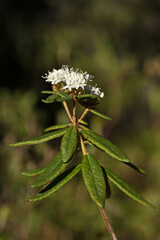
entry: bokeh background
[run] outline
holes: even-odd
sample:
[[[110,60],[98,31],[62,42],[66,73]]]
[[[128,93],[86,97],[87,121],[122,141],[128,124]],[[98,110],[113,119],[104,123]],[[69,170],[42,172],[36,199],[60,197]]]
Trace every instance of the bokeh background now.
[[[80,174],[50,198],[38,203],[33,204],[24,202],[25,198],[35,193],[30,187],[33,180],[22,176],[19,172],[29,169],[46,166],[59,149],[59,140],[30,147],[13,148],[7,147],[11,143],[43,134],[44,128],[57,123],[62,123],[68,120],[60,104],[45,104],[41,102],[42,95],[40,90],[50,90],[50,84],[44,82],[41,75],[54,68],[60,68],[63,64],[84,70],[95,76],[95,80],[105,93],[105,97],[97,107],[99,111],[112,117],[113,121],[109,122],[89,115],[87,119],[91,128],[108,138],[130,156],[132,162],[147,171],[147,175],[141,175],[119,162],[109,158],[98,150],[89,149],[102,164],[124,179],[149,201],[156,205],[156,210],[148,208],[137,203],[122,193],[112,185],[112,197],[106,203],[106,207],[118,239],[129,240],[143,240],[160,239],[160,229],[159,225],[160,213],[159,209],[160,169],[160,46],[160,0],[138,0],[98,0],[66,0],[12,1],[6,0],[1,2],[0,9],[1,48],[0,113],[0,240],[82,240],[99,240],[110,239],[97,207],[91,200],[86,190]]]

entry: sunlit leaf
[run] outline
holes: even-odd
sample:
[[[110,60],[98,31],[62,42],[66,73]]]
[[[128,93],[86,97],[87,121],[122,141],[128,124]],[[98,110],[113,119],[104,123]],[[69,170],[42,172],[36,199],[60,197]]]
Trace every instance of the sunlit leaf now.
[[[115,174],[110,171],[107,169],[105,169],[107,175],[110,180],[121,190],[133,199],[142,204],[150,207],[155,208],[155,206],[147,201],[139,194],[127,183]]]
[[[68,164],[65,164],[63,161],[61,152],[59,152],[46,168],[47,169],[43,172],[44,173],[40,175],[32,185],[33,189],[35,187],[40,187],[46,185],[46,184],[51,182],[54,179],[65,169]]]
[[[46,100],[42,99],[42,102],[47,103],[51,103],[56,101],[59,97],[59,95],[51,95],[47,97]]]
[[[49,127],[45,129],[46,133],[48,131],[59,129],[62,129],[67,127],[71,124],[68,123],[67,124],[55,125]]]
[[[29,140],[24,141],[11,144],[9,146],[15,147],[19,146],[28,145],[32,145],[41,143],[51,140],[55,138],[57,138],[63,135],[64,135],[64,134],[66,131],[66,129],[60,129],[62,130],[58,130],[44,135],[37,137],[34,138]]]
[[[105,138],[94,132],[90,130],[84,129],[86,130],[82,130],[81,133],[84,137],[85,138],[100,149],[102,150],[112,157],[123,162],[129,162],[129,158],[117,147],[108,140]]]
[[[78,100],[79,99],[84,98],[97,98],[98,96],[91,94],[80,94],[82,95],[77,95]]]
[[[53,91],[41,91],[42,94],[55,94],[55,92]]]
[[[21,172],[22,175],[25,176],[30,176],[28,177],[32,176],[36,176],[41,174],[47,169],[45,168],[36,168],[38,169],[29,170]]]
[[[99,164],[95,158],[90,154],[86,155],[85,155],[82,160],[82,172],[84,181],[87,188],[91,197],[96,204],[100,207],[104,207],[106,196],[106,188],[105,181],[104,177],[103,172]]]
[[[71,100],[72,98],[69,94],[65,92],[60,90],[57,88],[56,90],[58,95],[65,98],[66,96],[68,98],[69,96]]]
[[[62,157],[64,162],[68,162],[71,159],[75,152],[77,148],[77,128],[72,126],[71,127],[67,129],[62,139],[61,143]]]
[[[55,101],[60,102],[68,101],[72,99],[73,98],[69,96],[67,97],[61,97],[57,98],[57,100]]]
[[[78,122],[85,125],[88,125],[88,123],[83,120],[79,119]]]
[[[93,109],[89,109],[89,111],[96,115],[101,117],[107,120],[112,120],[112,119],[101,113],[100,113],[97,111]]]
[[[64,185],[72,179],[81,169],[81,164],[78,165],[66,171],[60,175],[55,179],[44,189],[41,192],[29,199],[27,199],[27,201],[32,202],[44,199],[48,197],[52,194],[58,190]]]

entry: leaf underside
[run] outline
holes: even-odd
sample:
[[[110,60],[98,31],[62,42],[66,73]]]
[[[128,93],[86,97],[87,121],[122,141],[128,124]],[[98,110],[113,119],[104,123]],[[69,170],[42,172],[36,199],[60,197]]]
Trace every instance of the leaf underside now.
[[[62,157],[64,162],[68,162],[71,159],[75,152],[77,148],[77,128],[72,126],[71,127],[67,129],[62,139],[61,143]]]
[[[21,172],[22,175],[24,176],[28,176],[28,177],[32,176],[36,176],[41,174],[42,173],[47,169],[45,168],[36,168],[38,169],[29,170]]]
[[[78,165],[66,171],[60,175],[55,179],[44,189],[39,193],[31,198],[30,198],[25,201],[32,202],[38,201],[44,199],[48,197],[52,194],[58,190],[64,185],[72,179],[81,169],[81,164]]]
[[[110,171],[107,169],[105,169],[107,175],[109,179],[110,180],[121,190],[133,199],[142,204],[150,207],[155,208],[155,206],[147,201],[139,194],[127,183],[115,174]]]
[[[63,163],[62,154],[63,153],[59,152],[46,168],[47,169],[43,172],[44,173],[40,175],[32,185],[33,189],[35,187],[40,187],[45,185],[49,183],[54,179],[65,169],[68,164]]]
[[[56,138],[60,137],[65,134],[66,130],[67,129],[62,129],[60,130],[59,130],[43,135],[39,137],[38,137],[28,140],[16,143],[10,144],[10,146],[14,147],[28,145],[32,145],[42,143],[53,139]]]
[[[85,127],[85,130],[82,130],[81,133],[83,136],[85,138],[97,147],[105,152],[112,157],[123,162],[129,162],[129,158],[117,147],[108,140],[107,139],[92,131],[88,129],[88,131]]]
[[[105,181],[104,177],[103,172],[99,164],[95,158],[90,154],[86,155],[85,155],[82,160],[82,173],[85,184],[88,190],[90,195],[93,200],[99,207],[103,208],[105,203],[106,195],[106,188]]]

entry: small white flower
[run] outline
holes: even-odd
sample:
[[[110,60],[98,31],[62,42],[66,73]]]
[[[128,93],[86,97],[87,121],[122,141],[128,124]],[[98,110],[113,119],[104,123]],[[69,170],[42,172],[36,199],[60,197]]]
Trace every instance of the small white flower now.
[[[93,94],[101,96],[99,97],[102,98],[104,97],[104,92],[102,92],[99,90],[101,89],[96,86],[94,86],[88,85],[86,88],[89,92]]]
[[[99,90],[101,89],[96,86],[87,85],[88,81],[92,81],[93,76],[89,74],[86,72],[81,71],[78,69],[74,70],[73,68],[69,69],[68,66],[63,65],[61,69],[57,70],[55,69],[54,68],[52,72],[48,72],[48,74],[44,74],[46,75],[42,77],[47,80],[45,81],[47,82],[51,82],[52,85],[55,85],[59,83],[63,83],[63,89],[68,89],[69,91],[76,90],[80,89],[87,90],[91,93],[96,95],[101,97],[102,98],[104,97],[104,93]]]
[[[48,76],[46,73],[45,76],[41,76],[45,79],[46,79],[46,82],[51,82],[51,84],[55,85],[53,84],[57,84],[62,81],[63,81],[64,75],[64,70],[62,69],[58,69],[60,70],[53,69],[53,70],[52,72],[48,72]]]

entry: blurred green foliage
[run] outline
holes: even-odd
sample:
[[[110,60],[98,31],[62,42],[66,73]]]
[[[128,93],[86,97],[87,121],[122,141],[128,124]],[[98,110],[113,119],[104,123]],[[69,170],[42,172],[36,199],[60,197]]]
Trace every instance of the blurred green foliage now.
[[[159,190],[160,186],[159,173],[160,165],[159,161],[160,155],[160,61],[160,2],[156,0],[152,1],[147,0],[133,1],[89,0],[43,1],[7,1],[1,3],[1,60],[0,119],[0,219],[0,240],[31,240],[35,239],[74,240],[84,239],[89,240],[106,239],[106,230],[98,209],[90,199],[83,183],[80,175],[50,198],[45,200],[41,203],[32,204],[24,202],[25,198],[33,194],[29,186],[29,180],[19,174],[22,170],[45,166],[56,155],[58,144],[54,139],[51,143],[13,149],[8,147],[9,143],[40,135],[45,127],[58,123],[65,123],[68,119],[59,104],[48,106],[41,102],[40,90],[50,90],[50,86],[40,76],[53,68],[59,68],[63,64],[67,64],[71,67],[79,68],[95,76],[95,80],[105,93],[105,97],[97,108],[112,118],[112,123],[90,115],[87,117],[91,128],[107,137],[131,157],[133,163],[149,172],[145,177],[107,157],[98,150],[94,153],[99,160],[110,169],[126,180],[148,200],[157,206],[156,210],[144,207],[130,199],[112,185],[112,197],[106,203],[111,220],[119,239],[142,240],[159,239],[160,234],[159,223]],[[94,151],[91,147],[90,152]]]

